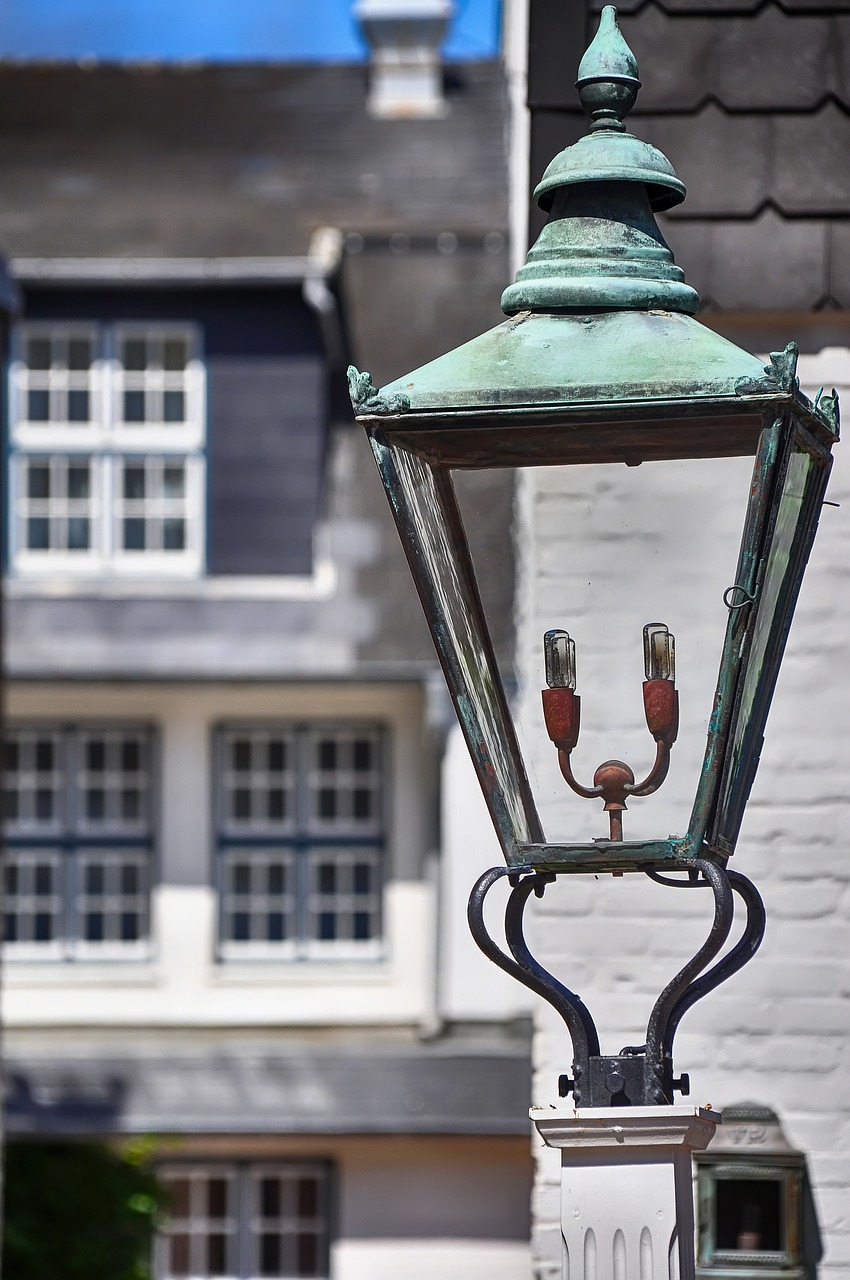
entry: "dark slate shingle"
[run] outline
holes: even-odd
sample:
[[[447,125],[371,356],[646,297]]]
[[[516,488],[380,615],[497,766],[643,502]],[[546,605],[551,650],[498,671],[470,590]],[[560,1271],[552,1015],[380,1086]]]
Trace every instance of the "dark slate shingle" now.
[[[507,175],[504,141],[504,77],[496,63],[469,64],[452,70],[446,117],[438,120],[375,120],[366,113],[366,69],[353,65],[188,66],[11,64],[0,67],[0,247],[10,256],[182,256],[299,255],[306,252],[312,230],[325,224],[390,233],[407,230],[485,231],[505,228]]]

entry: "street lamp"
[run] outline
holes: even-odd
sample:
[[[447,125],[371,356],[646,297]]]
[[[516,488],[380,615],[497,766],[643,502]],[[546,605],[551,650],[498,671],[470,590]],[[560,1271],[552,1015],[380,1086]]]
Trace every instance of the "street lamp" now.
[[[623,121],[640,89],[635,59],[618,30],[615,10],[609,6],[580,65],[577,89],[591,121],[587,135],[553,159],[534,194],[550,218],[502,301],[506,322],[378,391],[367,374],[348,372],[353,406],[369,437],[456,710],[507,865],[485,873],[472,891],[469,916],[475,940],[492,960],[549,1001],[563,1017],[573,1042],[573,1067],[561,1087],[597,1138],[610,1111],[634,1128],[648,1107],[689,1112],[685,1146],[706,1142],[712,1126],[693,1109],[672,1107],[674,1091],[687,1093],[687,1078],[675,1079],[672,1050],[677,1023],[694,1003],[747,962],[761,942],[765,915],[756,888],[729,867],[757,766],[765,724],[838,437],[838,398],[820,393],[812,403],[799,389],[794,343],[763,363],[693,319],[699,301],[663,240],[653,215],[682,201],[685,189],[662,153],[627,132]],[[678,728],[674,638],[662,622],[644,628],[646,724],[655,744],[655,763],[639,782],[627,764],[609,759],[585,786],[573,774],[571,756],[579,737],[576,653],[571,635],[554,625],[545,635],[544,719],[565,782],[574,792],[602,804],[609,823],[603,839],[554,843],[545,839],[494,655],[452,478],[453,470],[586,464],[635,466],[665,460],[735,458],[754,457],[740,552],[723,598],[728,614],[702,770],[683,835],[628,841],[622,830],[627,802],[654,793],[664,782]],[[523,906],[558,875],[642,873],[667,886],[712,888],[716,908],[707,942],[657,998],[644,1044],[603,1056],[592,1016],[579,998],[538,964],[522,937]],[[508,953],[497,946],[484,927],[482,902],[491,885],[505,875],[512,886],[504,919]],[[746,924],[739,942],[717,961],[732,926],[734,894],[746,905]],[[656,1146],[660,1114],[647,1113]],[[683,1276],[693,1263],[681,1254]]]

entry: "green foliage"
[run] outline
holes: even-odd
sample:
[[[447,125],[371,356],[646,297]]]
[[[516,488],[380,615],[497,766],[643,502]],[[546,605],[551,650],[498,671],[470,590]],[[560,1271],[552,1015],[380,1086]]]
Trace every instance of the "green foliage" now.
[[[5,1163],[5,1213],[2,1259],[4,1280],[115,1280],[150,1280],[153,1235],[167,1203],[167,1194],[146,1166],[140,1150],[131,1150],[126,1157],[101,1144],[86,1142],[14,1142],[7,1147]]]

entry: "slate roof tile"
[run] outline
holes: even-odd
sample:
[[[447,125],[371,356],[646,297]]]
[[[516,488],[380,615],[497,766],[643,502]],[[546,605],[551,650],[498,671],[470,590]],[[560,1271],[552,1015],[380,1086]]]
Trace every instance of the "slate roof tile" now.
[[[677,222],[664,218],[664,234],[689,282],[699,291],[702,304],[726,310],[809,310],[823,305],[829,296],[829,224],[821,220],[788,220],[769,208],[753,220]]]
[[[688,13],[735,14],[751,14],[771,5],[782,8],[791,13],[813,11],[843,13],[847,7],[842,0],[617,0],[616,6],[620,14],[632,13],[654,6],[670,14]],[[590,12],[599,12],[609,0],[590,0]]]
[[[188,66],[8,64],[0,68],[0,247],[11,256],[179,256],[299,255],[306,252],[311,231],[323,225],[384,232],[502,230],[506,222],[507,171],[504,142],[505,95],[503,75],[495,62],[452,67],[448,114],[440,120],[377,121],[366,113],[366,70],[357,65]]]
[[[714,216],[752,217],[770,203],[789,216],[845,216],[850,208],[850,117],[832,101],[812,114],[764,114],[730,115],[712,102],[696,114],[642,116],[633,118],[633,132],[659,148],[668,157],[687,188],[687,199],[670,215],[675,218]]]
[[[653,4],[622,20],[623,34],[635,52],[644,80],[635,113],[662,110],[691,111],[707,98],[715,98],[728,110],[811,110],[831,95],[850,106],[850,12],[831,15],[799,12],[790,15],[772,4],[750,16],[670,16]]]

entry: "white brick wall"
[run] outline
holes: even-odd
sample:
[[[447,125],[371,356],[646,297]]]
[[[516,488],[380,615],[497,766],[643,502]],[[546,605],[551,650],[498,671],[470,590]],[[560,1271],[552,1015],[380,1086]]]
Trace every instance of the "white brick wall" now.
[[[844,839],[850,817],[850,760],[845,731],[850,719],[850,571],[846,549],[850,532],[850,452],[838,449],[828,498],[843,505],[824,510],[768,727],[765,749],[733,865],[756,881],[765,901],[769,921],[763,948],[747,968],[687,1014],[676,1041],[676,1068],[690,1072],[693,1101],[722,1107],[749,1100],[775,1108],[791,1141],[807,1153],[825,1251],[823,1280],[850,1276],[850,860]],[[520,652],[524,660],[521,721],[534,784],[548,838],[604,835],[600,803],[579,800],[560,782],[540,711],[542,632],[563,625],[577,639],[583,729],[574,764],[583,781],[604,758],[621,755],[639,771],[651,758],[651,742],[642,721],[640,625],[665,620],[676,634],[683,726],[669,782],[658,796],[635,802],[626,817],[626,838],[683,831],[702,754],[725,612],[718,598],[733,576],[742,513],[723,466],[697,463],[698,482],[665,463],[630,470],[612,467],[599,479],[584,469],[526,471],[520,480],[519,514],[522,557],[519,602]],[[657,993],[708,928],[710,903],[703,891],[674,891],[633,876],[562,881],[535,907],[530,939],[537,955],[587,1000],[600,1028],[604,1053],[644,1039],[646,1018]],[[556,1157],[541,1148],[534,1202],[536,1276],[546,1280],[560,1276]],[[547,1006],[537,1005],[536,1102],[555,1102],[558,1073],[570,1067],[567,1032]],[[833,350],[800,360],[804,387],[844,383],[844,404],[850,406],[850,352]],[[692,526],[694,512],[708,515],[715,500],[726,544],[701,536]],[[673,551],[677,568],[652,585],[663,552]],[[639,571],[626,568],[624,551],[642,553]]]

